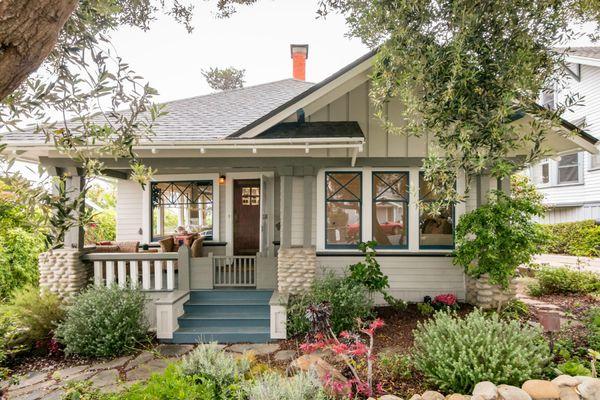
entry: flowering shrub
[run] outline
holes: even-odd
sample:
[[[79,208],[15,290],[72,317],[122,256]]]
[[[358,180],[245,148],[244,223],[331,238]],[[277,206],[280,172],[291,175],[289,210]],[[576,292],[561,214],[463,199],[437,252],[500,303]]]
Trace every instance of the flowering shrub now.
[[[435,297],[432,302],[432,305],[437,308],[444,308],[448,309],[449,308],[454,309],[458,308],[458,306],[457,297],[453,294],[449,293],[447,294],[443,294],[436,296]]]
[[[375,358],[373,354],[374,338],[374,332],[385,325],[382,319],[377,319],[367,325],[364,325],[360,330],[361,333],[367,336],[367,343],[362,339],[360,334],[354,334],[347,331],[342,331],[337,337],[330,327],[326,330],[314,334],[314,341],[303,343],[300,347],[303,352],[308,353],[328,349],[340,356],[352,374],[352,378],[345,382],[335,381],[330,377],[326,378],[324,384],[338,394],[347,394],[350,399],[356,394],[368,397],[382,392],[381,387],[373,388],[373,362]],[[366,366],[366,371],[358,366]],[[322,326],[328,326],[328,324],[322,324]]]

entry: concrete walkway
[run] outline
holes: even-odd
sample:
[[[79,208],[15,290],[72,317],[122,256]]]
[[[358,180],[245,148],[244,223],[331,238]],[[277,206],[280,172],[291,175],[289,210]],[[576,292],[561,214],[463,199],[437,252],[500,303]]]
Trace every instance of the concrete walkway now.
[[[540,254],[533,257],[532,263],[552,267],[561,267],[566,266],[575,270],[596,272],[600,274],[600,258],[581,257],[565,255],[551,254]]]

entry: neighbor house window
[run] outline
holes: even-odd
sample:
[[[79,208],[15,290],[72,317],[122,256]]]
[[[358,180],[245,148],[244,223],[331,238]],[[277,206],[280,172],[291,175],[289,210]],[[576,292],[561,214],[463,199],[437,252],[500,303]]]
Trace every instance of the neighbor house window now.
[[[408,248],[408,205],[409,201],[408,186],[408,172],[373,172],[372,180],[373,188],[372,192],[373,198],[372,215],[372,238],[377,242],[379,246],[385,247]]]
[[[331,247],[349,247],[354,248],[362,239],[361,231],[362,225],[362,216],[361,212],[362,200],[362,176],[361,172],[327,172],[325,175],[325,190],[326,196],[325,205],[326,213],[325,217],[326,221],[326,232],[325,245]]]
[[[177,233],[178,227],[182,227],[187,233],[197,233],[207,239],[212,239],[213,233],[213,181],[179,181],[175,182],[151,182],[152,210],[152,242]]]
[[[540,164],[541,174],[540,179],[540,183],[544,184],[548,184],[550,180],[549,163],[550,162],[546,161]]]
[[[453,248],[454,244],[454,207],[449,207],[440,211],[438,215],[431,214],[427,209],[426,205],[439,199],[433,191],[429,183],[425,181],[423,173],[419,174],[419,195],[420,201],[423,205],[420,210],[419,227],[420,236],[419,239],[419,247],[422,249],[444,249]]]
[[[576,154],[563,155],[557,164],[558,173],[557,182],[558,184],[575,183],[579,182],[579,153],[574,153]]]
[[[596,154],[590,154],[590,169],[599,169],[600,167],[600,155]]]

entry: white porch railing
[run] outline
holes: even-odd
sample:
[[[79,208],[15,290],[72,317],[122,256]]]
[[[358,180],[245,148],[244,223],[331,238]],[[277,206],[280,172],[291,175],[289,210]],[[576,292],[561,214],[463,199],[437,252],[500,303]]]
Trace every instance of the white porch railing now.
[[[132,287],[138,287],[145,291],[172,291],[176,289],[176,270],[180,269],[182,264],[178,262],[178,253],[95,253],[87,254],[83,259],[93,263],[94,279],[94,285],[111,285],[116,283],[123,288],[128,284]]]
[[[213,267],[214,287],[256,287],[257,260],[255,256],[224,256],[216,255],[212,257],[213,259]]]

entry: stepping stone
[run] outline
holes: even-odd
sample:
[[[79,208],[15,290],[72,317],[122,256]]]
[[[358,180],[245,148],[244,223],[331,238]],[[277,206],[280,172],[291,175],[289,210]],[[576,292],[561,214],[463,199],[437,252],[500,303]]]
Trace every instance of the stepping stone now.
[[[138,366],[134,369],[126,373],[126,381],[141,381],[146,380],[151,377],[152,374],[157,373],[162,373],[169,364],[169,362],[163,359],[158,359],[147,362],[149,363]]]
[[[45,389],[52,387],[56,383],[52,380],[45,380],[32,385],[27,386],[19,389],[9,391],[9,398],[12,399],[31,394],[43,393],[44,394],[48,392]],[[35,396],[32,398],[36,398]]]
[[[59,389],[45,395],[44,400],[61,400],[64,393],[65,393],[63,389]]]
[[[31,372],[27,374],[19,377],[19,383],[11,387],[10,389],[18,389],[26,387],[46,380],[47,373],[41,372]]]
[[[85,370],[90,366],[88,365],[80,365],[82,366],[77,366],[65,368],[56,371],[51,374],[52,379],[59,380],[64,380],[69,378],[74,375],[78,374]]]
[[[291,361],[292,359],[296,358],[296,352],[293,350],[281,350],[274,354],[274,360],[277,361],[284,362]]]
[[[94,371],[84,371],[77,374],[74,374],[66,378],[61,379],[62,382],[79,381],[83,381],[88,379],[93,376],[96,372]]]
[[[107,394],[115,393],[119,393],[138,383],[142,382],[140,381],[128,381],[126,382],[122,382],[103,387],[101,388],[101,392]]]
[[[129,354],[128,356],[124,356],[120,357],[97,364],[92,365],[89,370],[106,370],[110,369],[119,368],[121,367],[133,358]]]
[[[118,370],[113,369],[105,370],[100,372],[94,376],[90,379],[94,387],[99,388],[117,383],[119,376]]]
[[[280,349],[278,344],[235,344],[230,346],[226,350],[231,352],[242,353],[250,351],[254,352],[257,355],[268,355],[273,353]]]
[[[156,349],[161,356],[168,358],[179,357],[191,351],[194,347],[193,345],[183,344],[160,344]]]
[[[127,368],[134,368],[142,364],[144,364],[154,359],[155,357],[154,353],[148,351],[144,351],[141,353],[136,357],[128,363]]]

